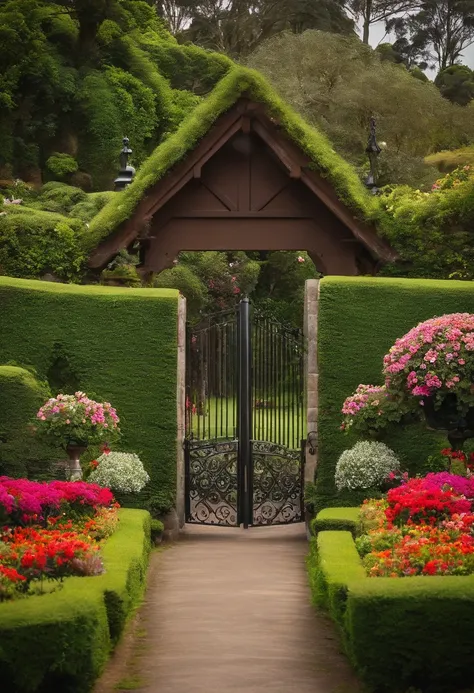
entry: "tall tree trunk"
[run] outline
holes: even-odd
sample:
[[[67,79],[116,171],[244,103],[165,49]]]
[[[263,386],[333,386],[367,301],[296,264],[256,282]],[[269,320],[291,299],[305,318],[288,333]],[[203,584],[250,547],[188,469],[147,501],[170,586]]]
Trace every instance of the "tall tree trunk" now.
[[[372,0],[366,0],[365,4],[365,8],[363,14],[363,37],[362,39],[364,44],[369,44],[369,34],[372,15]]]

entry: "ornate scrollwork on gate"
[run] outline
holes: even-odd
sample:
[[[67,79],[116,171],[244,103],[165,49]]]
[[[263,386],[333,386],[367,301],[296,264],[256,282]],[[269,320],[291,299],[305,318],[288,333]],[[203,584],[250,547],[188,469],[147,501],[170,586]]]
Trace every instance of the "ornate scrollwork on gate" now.
[[[292,450],[278,444],[255,441],[252,444],[253,470],[253,526],[263,525],[284,524],[303,521],[302,495],[302,458],[300,450]]]
[[[228,442],[190,442],[188,450],[188,513],[187,522],[226,526],[237,526],[237,501],[238,479],[237,475],[238,441]]]

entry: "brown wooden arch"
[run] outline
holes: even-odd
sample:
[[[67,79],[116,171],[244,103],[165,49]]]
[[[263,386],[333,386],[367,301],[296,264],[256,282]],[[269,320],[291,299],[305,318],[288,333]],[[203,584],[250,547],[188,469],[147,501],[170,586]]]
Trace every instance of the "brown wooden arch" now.
[[[91,267],[101,268],[121,249],[141,239],[142,273],[158,272],[172,265],[177,254],[183,250],[307,250],[322,274],[351,275],[373,273],[380,262],[396,259],[396,254],[378,237],[373,229],[357,220],[352,213],[337,197],[329,182],[310,168],[310,160],[279,128],[266,114],[263,106],[241,98],[234,107],[220,118],[192,152],[151,188],[140,202],[131,218],[103,242],[90,256],[89,263]]]

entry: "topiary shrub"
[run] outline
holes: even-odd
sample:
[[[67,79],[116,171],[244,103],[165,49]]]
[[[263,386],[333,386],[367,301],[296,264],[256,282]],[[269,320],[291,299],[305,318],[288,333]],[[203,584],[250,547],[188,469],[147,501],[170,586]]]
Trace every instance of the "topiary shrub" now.
[[[60,280],[68,282],[79,279],[85,259],[80,240],[85,228],[81,221],[42,211],[12,205],[4,215],[0,217],[0,274],[16,277],[33,279],[43,277],[46,273],[50,273]]]
[[[336,487],[339,491],[345,489],[351,490],[376,488],[386,479],[390,472],[397,470],[400,466],[399,461],[394,452],[383,443],[377,442],[360,441],[352,448],[343,452],[336,465],[335,480]]]
[[[34,202],[28,204],[34,208],[65,215],[69,215],[74,207],[87,199],[87,194],[80,188],[57,181],[51,181],[43,186]]]
[[[46,160],[46,167],[55,179],[62,180],[66,179],[70,174],[75,173],[78,169],[77,161],[71,156],[65,153],[55,153]]]

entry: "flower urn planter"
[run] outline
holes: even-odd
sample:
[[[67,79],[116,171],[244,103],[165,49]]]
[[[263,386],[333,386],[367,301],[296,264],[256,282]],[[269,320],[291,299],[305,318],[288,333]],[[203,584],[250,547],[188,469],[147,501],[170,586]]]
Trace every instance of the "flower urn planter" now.
[[[448,394],[444,398],[439,407],[435,407],[434,397],[425,397],[423,400],[423,409],[425,418],[429,428],[436,430],[447,431],[447,436],[453,450],[457,450],[462,449],[463,443],[469,438],[474,437],[474,407],[470,407],[465,414],[461,413],[458,409],[457,404],[457,398],[455,394]]]
[[[66,473],[69,481],[81,480],[83,476],[82,469],[80,463],[80,456],[87,450],[87,443],[75,441],[69,441],[66,446],[66,451],[68,455],[68,461]]]

